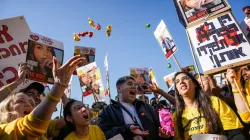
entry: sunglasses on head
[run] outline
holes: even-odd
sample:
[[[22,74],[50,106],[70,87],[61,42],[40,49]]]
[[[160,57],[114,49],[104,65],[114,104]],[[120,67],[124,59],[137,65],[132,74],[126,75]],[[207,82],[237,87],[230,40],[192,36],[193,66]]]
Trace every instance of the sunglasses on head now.
[[[181,81],[188,80],[191,78],[187,76],[184,76],[179,79],[176,79],[175,82],[177,84]]]

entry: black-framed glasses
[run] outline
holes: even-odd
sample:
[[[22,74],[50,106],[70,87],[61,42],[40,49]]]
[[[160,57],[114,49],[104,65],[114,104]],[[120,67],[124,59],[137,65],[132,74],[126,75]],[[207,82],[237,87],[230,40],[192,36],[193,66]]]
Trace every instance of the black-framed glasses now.
[[[175,79],[175,84],[177,84],[181,81],[185,81],[183,80],[187,81],[191,79],[190,78],[189,76],[184,76],[179,79]]]

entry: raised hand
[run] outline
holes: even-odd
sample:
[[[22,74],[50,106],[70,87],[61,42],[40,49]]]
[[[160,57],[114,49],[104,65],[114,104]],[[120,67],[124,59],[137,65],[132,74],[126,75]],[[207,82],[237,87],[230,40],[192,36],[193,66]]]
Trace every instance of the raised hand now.
[[[60,84],[68,85],[68,84],[70,80],[71,75],[72,75],[74,70],[76,69],[77,65],[83,62],[84,60],[80,55],[76,55],[78,56],[75,56],[68,60],[64,65],[60,66],[59,65],[59,64],[55,57],[53,57],[53,73],[54,81],[57,82],[62,83]]]
[[[150,84],[148,84],[148,87],[155,93],[159,93],[160,95],[161,91],[160,93],[161,89],[154,83]]]
[[[141,136],[145,136],[149,135],[149,131],[147,130],[148,131],[143,131],[139,129],[139,126],[131,125],[130,128],[131,132],[136,135]]]

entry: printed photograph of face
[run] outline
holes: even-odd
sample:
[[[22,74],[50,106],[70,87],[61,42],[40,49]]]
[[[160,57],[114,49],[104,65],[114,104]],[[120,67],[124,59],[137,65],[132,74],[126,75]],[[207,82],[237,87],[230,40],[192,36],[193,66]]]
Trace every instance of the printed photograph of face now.
[[[208,13],[211,13],[210,9],[216,7],[217,5],[224,4],[224,6],[218,7],[218,9],[214,11],[216,11],[225,7],[226,6],[224,2],[225,1],[219,0],[180,0],[180,3],[185,14],[188,19],[190,17],[197,14],[202,11],[207,10]]]
[[[33,71],[37,73],[43,74],[50,78],[53,78],[52,71],[53,61],[53,57],[54,55],[57,59],[60,65],[62,65],[63,57],[63,50],[60,50],[47,45],[30,40],[29,40],[28,44],[28,48],[26,61],[28,62],[31,61],[32,63],[33,64],[29,63],[33,66]]]
[[[147,83],[149,83],[149,79],[147,75],[143,74],[131,74],[131,76],[135,79],[136,83],[136,84],[138,88],[139,93],[141,92],[139,91],[146,92],[150,92],[149,87],[148,89]]]
[[[92,91],[96,94],[99,94],[100,90],[99,91],[100,86],[96,79],[96,75],[95,70],[92,70],[87,73],[83,73],[80,77],[80,83],[82,88],[85,88],[85,91],[94,90]]]
[[[165,53],[164,53],[168,60],[177,50],[177,49],[176,45],[174,41],[170,36],[166,29],[164,29],[164,31],[162,35],[161,34],[160,39],[162,47],[162,48]]]

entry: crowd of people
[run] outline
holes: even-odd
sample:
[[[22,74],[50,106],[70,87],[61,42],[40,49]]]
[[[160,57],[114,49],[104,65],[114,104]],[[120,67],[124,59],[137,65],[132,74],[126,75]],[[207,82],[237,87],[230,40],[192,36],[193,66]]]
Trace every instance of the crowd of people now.
[[[59,65],[55,57],[53,59],[53,75],[55,82],[49,93],[44,93],[44,86],[38,82],[33,83],[17,92],[11,92],[29,76],[30,70],[27,63],[20,63],[18,73],[19,78],[10,84],[3,86],[0,90],[0,139],[13,140],[27,139],[32,140],[36,139],[71,140],[81,140],[94,139],[99,140],[110,139],[118,135],[122,137],[126,140],[146,140],[175,139],[179,140],[190,139],[195,134],[214,134],[223,135],[232,140],[240,140],[249,139],[250,109],[250,85],[249,81],[250,75],[250,68],[246,66],[235,69],[228,69],[225,74],[228,84],[223,87],[219,87],[212,76],[193,74],[183,71],[176,73],[174,79],[174,94],[169,94],[154,84],[149,84],[148,87],[153,91],[156,96],[149,101],[148,97],[143,95],[136,99],[138,90],[135,79],[131,76],[123,76],[117,80],[116,84],[118,99],[113,101],[108,105],[104,104],[98,107],[100,112],[98,116],[94,116],[89,108],[83,102],[72,99],[68,99],[64,93],[70,79],[78,64],[82,63],[85,60],[79,56],[74,56],[63,65]],[[174,126],[174,136],[171,136],[169,132],[161,128],[158,110],[163,108],[171,110]],[[51,119],[53,112],[61,98],[64,106],[62,118]],[[159,100],[159,95],[161,95],[163,100]],[[41,98],[42,94],[46,94],[44,98]]]

